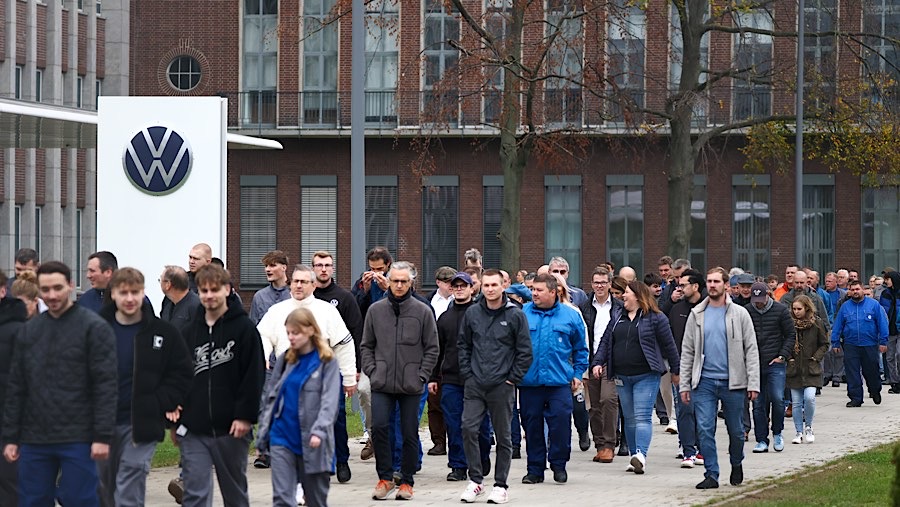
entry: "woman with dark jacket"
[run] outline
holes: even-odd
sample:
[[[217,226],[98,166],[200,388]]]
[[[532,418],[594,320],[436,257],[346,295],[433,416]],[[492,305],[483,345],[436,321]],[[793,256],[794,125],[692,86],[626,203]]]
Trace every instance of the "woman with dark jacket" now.
[[[625,435],[633,453],[627,470],[643,475],[652,433],[652,413],[658,390],[661,375],[671,370],[673,383],[678,384],[680,359],[667,318],[659,310],[655,299],[646,285],[636,280],[628,283],[624,293],[624,311],[616,320],[611,320],[604,334],[592,364],[592,374],[599,379],[605,368],[609,376],[615,379],[620,405],[625,418]]]
[[[796,433],[793,444],[812,443],[815,439],[812,426],[815,409],[815,389],[823,387],[821,361],[828,350],[829,338],[821,320],[817,318],[815,305],[807,295],[799,295],[792,303],[791,309],[795,330],[795,339],[786,368],[786,386],[791,390],[792,402],[792,412]],[[804,429],[804,419],[806,424]]]
[[[0,270],[0,413],[5,401],[8,376],[12,364],[13,348],[16,336],[26,320],[28,315],[25,303],[17,298],[7,297],[7,276]],[[4,459],[0,459],[0,505],[15,507],[17,503],[17,468],[16,463],[9,463]]]

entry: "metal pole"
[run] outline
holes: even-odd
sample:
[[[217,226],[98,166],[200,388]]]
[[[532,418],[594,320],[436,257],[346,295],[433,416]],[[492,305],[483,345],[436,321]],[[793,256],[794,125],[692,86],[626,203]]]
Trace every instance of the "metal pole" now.
[[[803,156],[804,106],[804,86],[805,18],[805,9],[804,0],[799,0],[798,9],[797,75],[795,147],[795,202],[796,214],[795,227],[796,263],[800,266],[804,266],[803,235]]]
[[[352,0],[351,87],[351,193],[350,201],[351,205],[351,281],[366,269],[365,255],[366,251],[365,222],[365,46],[365,13],[364,0]]]

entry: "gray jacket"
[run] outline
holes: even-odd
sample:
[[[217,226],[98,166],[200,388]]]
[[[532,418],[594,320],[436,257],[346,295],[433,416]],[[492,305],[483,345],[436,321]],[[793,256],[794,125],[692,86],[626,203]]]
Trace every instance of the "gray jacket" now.
[[[334,426],[338,413],[338,404],[341,387],[341,381],[338,363],[336,358],[326,362],[322,362],[302,386],[298,408],[298,414],[303,442],[303,461],[305,473],[319,473],[330,472],[335,449]],[[256,445],[262,452],[269,449],[269,434],[273,417],[281,411],[282,407],[275,404],[284,382],[298,363],[286,364],[284,353],[277,360],[272,372],[278,379],[265,394],[264,407],[259,423]],[[317,448],[309,447],[309,438],[312,434],[321,438],[321,445]]]
[[[728,357],[729,389],[734,390],[739,389],[760,392],[760,366],[757,342],[753,323],[747,310],[731,301],[727,296],[725,313]],[[708,296],[692,309],[687,321],[682,345],[679,392],[691,391],[696,388],[700,380],[704,357],[704,317],[709,301]]]
[[[396,394],[421,394],[437,362],[439,351],[436,323],[431,308],[411,295],[399,303],[399,314],[395,314],[391,299],[387,297],[372,304],[366,314],[360,351],[361,369],[370,379],[372,391]]]

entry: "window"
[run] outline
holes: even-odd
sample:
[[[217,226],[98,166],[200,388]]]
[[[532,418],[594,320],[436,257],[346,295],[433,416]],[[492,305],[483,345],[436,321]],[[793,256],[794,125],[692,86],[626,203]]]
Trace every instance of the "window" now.
[[[76,209],[75,216],[75,265],[73,268],[74,279],[76,283],[76,287],[80,288],[82,284],[83,270],[82,258],[83,260],[82,243],[83,233],[82,231],[83,209]]]
[[[398,251],[398,192],[396,176],[369,176],[366,181],[365,196],[366,247],[368,250],[380,245],[386,247],[392,254],[396,255]]]
[[[694,176],[694,182],[691,205],[691,219],[692,231],[689,246],[689,259],[693,267],[702,271],[706,265],[706,227],[707,223],[706,216],[707,211],[706,207],[707,195],[705,176],[699,175]]]
[[[803,224],[802,228],[803,238],[802,246],[803,252],[803,265],[812,267],[821,272],[826,272],[835,266],[834,247],[836,241],[834,209],[835,205],[834,180],[831,175],[805,175],[803,191]]]
[[[14,208],[14,238],[15,250],[18,251],[21,247],[21,207],[17,205]]]
[[[548,79],[545,86],[545,119],[547,123],[581,126],[583,105],[580,82],[582,80],[584,35],[581,13],[584,7],[579,0],[549,0],[548,7],[546,37],[555,37],[547,56],[547,71],[550,75],[561,76]]]
[[[35,75],[35,80],[34,99],[37,103],[42,101],[42,93],[43,83],[42,76],[43,78],[43,73],[41,69],[37,69]]]
[[[739,72],[733,83],[733,119],[737,121],[771,114],[772,89],[771,82],[772,52],[773,45],[772,36],[744,31],[734,35],[734,51],[735,69]],[[735,21],[739,28],[743,27],[764,30],[772,30],[774,26],[771,14],[765,10],[755,9],[744,12],[737,12]]]
[[[459,251],[458,244],[458,178],[454,176],[432,176],[425,179],[424,187],[422,193],[422,217],[423,265],[419,272],[427,275],[420,277],[424,286],[434,287],[435,283],[430,274],[434,273],[440,266],[457,266],[457,256]]]
[[[321,250],[328,251],[337,258],[337,176],[301,176],[301,262],[309,262],[314,252]]]
[[[96,13],[98,16],[101,15],[102,11],[102,0],[96,0]]]
[[[171,86],[180,91],[188,91],[197,87],[201,79],[201,70],[199,62],[194,57],[183,55],[173,59],[168,68],[167,76]]]
[[[873,36],[865,37],[862,52],[865,62],[864,73],[869,76],[867,80],[872,88],[870,94],[874,100],[894,106],[898,103],[900,76],[898,69],[900,65],[900,52],[895,44],[890,40],[900,35],[900,3],[893,0],[866,0],[864,3],[863,32],[874,34]]]
[[[582,229],[581,220],[581,176],[545,176],[545,250],[544,259],[549,259],[555,256],[565,257],[569,264],[569,284],[581,287],[582,283],[580,274],[581,262]]]
[[[677,92],[680,88],[682,77],[684,50],[683,32],[681,27],[682,19],[674,4],[671,8],[671,42],[670,65],[670,86],[671,93]],[[708,118],[708,93],[704,91],[693,96],[693,112],[692,123],[696,126],[705,126]],[[709,34],[707,31],[700,40],[700,50],[699,61],[700,73],[696,82],[690,83],[691,89],[695,86],[706,82],[709,68]],[[709,3],[703,3],[704,10],[701,21],[706,22],[709,17]],[[688,19],[695,19],[698,15],[687,11]],[[689,7],[689,3],[685,3],[685,9]]]
[[[76,95],[75,97],[76,107],[80,108],[83,107],[83,77],[78,76],[76,80]]]
[[[770,185],[768,175],[757,175],[753,176],[733,175],[733,182],[733,266],[740,267],[748,272],[764,276],[771,271],[770,262]]]
[[[627,0],[614,0],[610,5],[608,16],[608,79],[613,86],[608,90],[609,100],[609,119],[614,122],[624,122],[629,109],[644,107],[644,77],[646,30],[646,16],[644,11],[637,5]]]
[[[15,66],[15,80],[14,99],[22,99],[22,80],[23,66]]]
[[[498,65],[486,65],[484,70],[485,74],[484,97],[484,123],[495,124],[499,123],[502,106],[502,95],[505,80],[504,75],[505,71],[503,67]],[[487,14],[485,30],[494,37],[498,47],[502,48],[510,34],[510,18],[512,14],[512,0],[486,0],[485,10]],[[499,58],[503,55],[492,55]]]
[[[483,197],[483,211],[482,215],[483,225],[483,241],[482,245],[483,265],[487,267],[499,268],[501,264],[501,257],[502,249],[498,234],[500,229],[504,197],[503,176],[484,176]]]
[[[242,124],[261,125],[274,125],[276,120],[277,55],[278,39],[278,0],[244,0],[243,32],[242,91]]]
[[[630,266],[639,274],[643,273],[643,176],[621,176],[609,175],[607,179],[607,258],[618,267],[625,266]]]
[[[459,41],[460,37],[460,22],[457,11],[447,9],[447,4],[440,0],[424,0],[424,19],[423,50],[424,58],[423,107],[424,121],[449,126],[457,126],[459,116],[459,80],[458,71],[459,51],[448,44],[449,40]]]
[[[303,42],[303,125],[336,125],[338,101],[337,94],[338,39],[336,23],[329,23],[331,12],[335,4],[335,0],[308,0],[303,3],[305,38]]]
[[[96,80],[95,83],[95,100],[94,105],[95,111],[98,107],[99,101],[99,97],[102,96],[102,81],[100,80]]]
[[[83,11],[84,9],[84,0],[77,0],[77,8],[79,12]]]
[[[241,176],[240,217],[240,284],[243,288],[264,287],[267,283],[265,273],[259,260],[268,252],[276,248],[277,242],[277,211],[276,176]]]
[[[862,230],[863,274],[880,273],[887,265],[896,268],[900,265],[900,187],[894,186],[882,186],[880,187],[867,187],[862,190],[863,203]]]
[[[398,5],[392,0],[374,0],[367,3],[366,22],[366,95],[366,121],[372,123],[397,123],[395,103],[395,96],[397,85],[399,16]]]
[[[805,104],[809,107],[818,109],[831,104],[834,97],[835,89],[834,85],[837,79],[837,52],[835,46],[835,37],[831,35],[819,37],[805,36],[804,41],[804,64],[805,78],[804,82]],[[806,0],[804,12],[805,29],[807,33],[821,33],[833,31],[837,28],[837,0]]]

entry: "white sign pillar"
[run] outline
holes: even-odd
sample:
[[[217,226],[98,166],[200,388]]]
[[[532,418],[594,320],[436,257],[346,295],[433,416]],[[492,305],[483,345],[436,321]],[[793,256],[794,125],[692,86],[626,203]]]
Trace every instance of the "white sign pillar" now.
[[[145,290],[158,314],[163,296],[158,279],[165,265],[178,265],[187,269],[188,252],[197,243],[209,243],[214,256],[226,260],[227,160],[227,99],[218,97],[99,97],[97,147],[97,249],[109,251],[116,255],[120,267],[135,267],[145,275]]]

